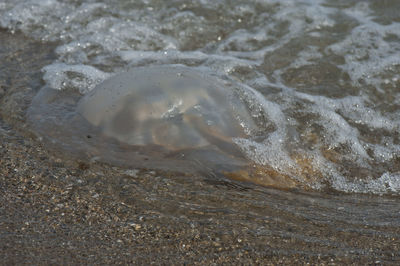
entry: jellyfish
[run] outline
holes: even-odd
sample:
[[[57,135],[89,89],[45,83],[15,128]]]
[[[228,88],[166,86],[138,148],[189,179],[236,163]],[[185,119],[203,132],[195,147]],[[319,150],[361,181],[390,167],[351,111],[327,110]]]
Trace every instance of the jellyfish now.
[[[213,77],[198,73],[190,68],[174,66],[165,67],[138,68],[115,76],[105,81],[80,100],[76,111],[92,125],[101,129],[103,134],[129,145],[159,145],[170,151],[199,148],[210,145],[214,145],[229,154],[231,139],[235,137],[245,137],[247,132],[251,131],[255,125],[246,107],[233,90],[227,87],[227,81],[225,84]]]
[[[28,113],[28,117],[38,134],[48,140],[51,145],[106,162],[130,167],[149,168],[178,171],[199,172],[209,174],[220,174],[235,179],[249,181],[260,172],[246,157],[233,139],[251,137],[253,132],[258,131],[258,126],[242,96],[240,86],[234,81],[200,69],[177,65],[137,67],[109,78],[85,95],[46,88],[41,90],[35,98]],[[271,179],[270,183],[282,178],[270,174],[262,177]],[[290,182],[284,178],[287,186],[292,186]]]

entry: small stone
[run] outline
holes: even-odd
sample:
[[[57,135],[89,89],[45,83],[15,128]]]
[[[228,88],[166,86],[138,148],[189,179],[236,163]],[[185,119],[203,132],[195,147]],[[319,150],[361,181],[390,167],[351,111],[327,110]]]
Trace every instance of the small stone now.
[[[136,231],[141,229],[141,225],[140,224],[132,223],[127,223],[132,227],[136,230]]]
[[[136,178],[139,172],[139,170],[137,169],[128,169],[130,170],[126,170],[124,173],[129,176]]]

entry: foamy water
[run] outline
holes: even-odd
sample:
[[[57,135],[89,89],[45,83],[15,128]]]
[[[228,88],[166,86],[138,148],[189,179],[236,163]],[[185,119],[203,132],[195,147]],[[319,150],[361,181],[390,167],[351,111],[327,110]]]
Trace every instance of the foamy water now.
[[[400,194],[400,21],[399,4],[396,0],[379,3],[372,1],[320,1],[316,0],[294,1],[195,1],[106,1],[85,0],[82,4],[72,1],[42,0],[30,1],[6,0],[0,3],[0,26],[11,31],[21,31],[28,36],[46,42],[57,42],[56,60],[42,69],[46,88],[64,92],[65,97],[82,97],[107,78],[131,68],[141,66],[179,64],[209,71],[222,78],[226,76],[237,81],[244,90],[242,97],[254,120],[264,129],[246,138],[232,139],[250,160],[317,189],[330,187],[341,191],[386,194]],[[59,113],[66,119],[57,121],[67,123],[70,110],[59,107]]]

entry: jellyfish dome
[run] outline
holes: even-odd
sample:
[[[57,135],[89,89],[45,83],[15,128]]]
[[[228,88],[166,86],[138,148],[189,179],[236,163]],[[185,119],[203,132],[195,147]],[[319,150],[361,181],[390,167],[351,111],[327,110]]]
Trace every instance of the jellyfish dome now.
[[[245,101],[240,84],[230,79],[202,68],[193,68],[180,65],[137,67],[109,78],[84,95],[75,90],[59,90],[43,87],[35,97],[28,111],[28,119],[36,134],[60,154],[59,150],[67,150],[67,154],[112,164],[138,168],[147,168],[183,171],[195,171],[199,169],[214,172],[230,171],[249,164],[249,161],[234,141],[235,138],[248,138],[258,128]]]
[[[171,151],[185,149],[190,149],[214,145],[225,152],[228,143],[232,143],[232,137],[245,137],[247,132],[255,127],[245,105],[239,98],[231,83],[186,67],[178,66],[157,66],[136,68],[108,79],[82,98],[78,103],[77,112],[105,135],[128,145],[157,145]]]

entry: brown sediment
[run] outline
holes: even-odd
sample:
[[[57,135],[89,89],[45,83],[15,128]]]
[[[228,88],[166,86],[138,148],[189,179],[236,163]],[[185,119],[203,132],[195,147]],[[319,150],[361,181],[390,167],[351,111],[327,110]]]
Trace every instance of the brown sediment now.
[[[323,156],[330,161],[337,164],[340,162],[340,155],[339,153],[332,149],[322,149],[321,151]]]
[[[276,170],[269,167],[255,165],[252,167],[250,167],[233,172],[224,172],[223,174],[228,178],[238,181],[245,182],[249,182],[268,187],[271,187],[281,189],[288,189],[298,187],[301,185],[300,183],[289,176],[283,174]]]
[[[312,158],[303,156],[299,154],[292,154],[292,159],[296,164],[296,168],[288,169],[286,174],[284,170],[277,170],[269,166],[259,165],[255,164],[234,172],[225,172],[223,173],[226,177],[236,181],[249,182],[268,187],[283,189],[287,189],[298,188],[306,190],[311,189],[311,185],[322,181],[323,179],[323,175],[320,170],[316,168]]]
[[[296,174],[302,182],[304,184],[310,184],[308,185],[314,184],[322,181],[323,179],[323,175],[320,169],[316,168],[312,157],[308,157],[298,154],[293,154],[292,157],[296,163],[297,165],[297,169],[298,169]]]

